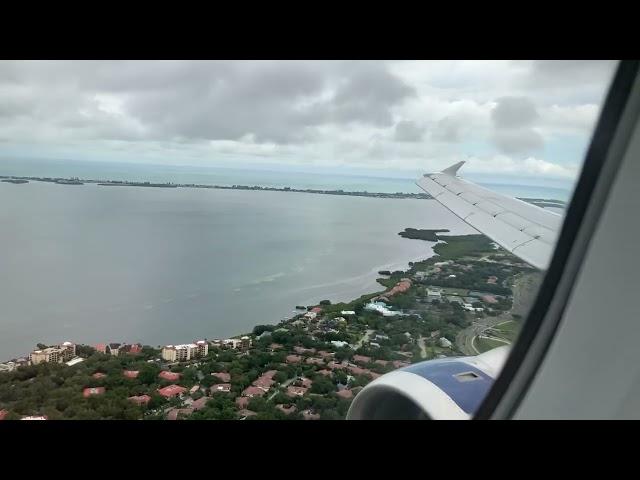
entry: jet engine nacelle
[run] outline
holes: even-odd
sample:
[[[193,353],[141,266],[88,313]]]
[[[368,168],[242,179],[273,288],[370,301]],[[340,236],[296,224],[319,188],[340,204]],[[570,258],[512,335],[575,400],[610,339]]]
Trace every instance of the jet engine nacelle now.
[[[508,355],[510,347],[504,346],[486,352],[477,356],[461,357],[451,357],[421,362],[386,374],[367,385],[354,399],[347,414],[347,420],[398,419],[403,420],[426,419],[468,419],[472,417],[484,399],[501,369]]]

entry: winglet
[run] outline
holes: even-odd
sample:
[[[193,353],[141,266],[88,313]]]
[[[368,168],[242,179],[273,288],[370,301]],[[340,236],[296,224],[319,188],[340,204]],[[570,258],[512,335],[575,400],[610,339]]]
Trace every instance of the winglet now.
[[[443,170],[441,173],[452,176],[456,176],[457,172],[465,163],[465,161],[461,161]]]

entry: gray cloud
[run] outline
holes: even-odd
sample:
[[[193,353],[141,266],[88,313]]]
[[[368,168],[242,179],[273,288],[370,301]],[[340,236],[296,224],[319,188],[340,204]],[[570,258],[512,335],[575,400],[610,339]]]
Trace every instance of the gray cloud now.
[[[90,137],[117,134],[117,130],[103,125],[111,120],[120,124],[122,119],[96,111],[90,117],[79,112],[90,110],[95,95],[109,95],[121,101],[122,113],[141,126],[140,130],[132,135],[151,140],[174,139],[236,140],[247,135],[253,136],[255,141],[280,143],[299,142],[313,136],[312,128],[320,125],[356,123],[378,126],[389,126],[393,124],[391,109],[415,93],[414,89],[389,72],[386,64],[378,62],[305,62],[282,61],[234,62],[228,61],[206,62],[127,62],[10,62],[0,65],[0,88],[21,88],[30,90],[29,102],[15,102],[10,98],[0,99],[0,115],[28,117],[62,127],[79,128]]]
[[[562,151],[563,158],[540,160],[578,164],[583,153],[579,141],[587,141],[612,69],[612,62],[446,61],[48,61],[36,62],[0,61],[0,158],[17,154],[59,158],[208,165],[249,162],[257,158],[266,164],[358,165],[366,168],[423,169],[426,162],[454,163],[462,152],[480,155],[490,171],[495,168],[488,157],[510,155],[516,169],[524,155],[548,145],[550,151]]]
[[[491,115],[494,126],[498,128],[517,128],[532,125],[539,116],[533,103],[529,99],[522,97],[503,97],[496,100],[497,106],[492,110]]]
[[[419,126],[413,121],[401,121],[396,124],[395,128],[394,139],[401,142],[418,142],[422,140],[424,133],[424,129]]]
[[[530,153],[544,147],[544,141],[541,135],[532,128],[539,118],[536,108],[532,101],[524,97],[501,97],[496,100],[497,105],[491,112],[491,118],[494,129],[492,140],[499,150],[504,153],[511,154]]]
[[[439,120],[435,128],[432,133],[432,138],[437,141],[456,143],[460,141],[460,131],[461,127],[460,122],[458,119],[450,117],[446,117],[440,120]]]
[[[593,84],[599,85],[611,77],[613,70],[617,63],[615,60],[538,60],[531,63],[532,67],[527,77],[528,82],[535,85],[555,86],[564,85],[571,85],[576,86],[577,82],[581,86]]]
[[[544,141],[542,137],[539,133],[532,129],[525,129],[503,130],[494,132],[493,137],[493,141],[500,151],[507,154],[526,154],[534,152],[541,149],[544,145]]]

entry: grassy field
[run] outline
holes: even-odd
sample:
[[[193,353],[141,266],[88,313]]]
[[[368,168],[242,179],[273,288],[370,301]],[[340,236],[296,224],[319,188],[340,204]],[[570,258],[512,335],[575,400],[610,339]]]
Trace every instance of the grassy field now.
[[[469,291],[470,290],[460,288],[456,288],[444,287],[442,288],[443,294],[448,295],[467,296]]]
[[[477,350],[481,353],[485,352],[494,348],[502,346],[507,345],[507,343],[487,338],[476,337],[474,340],[474,344]]]
[[[497,335],[510,341],[515,340],[521,328],[521,322],[509,321],[495,326],[494,329],[496,331]]]
[[[488,253],[495,253],[496,251],[493,247],[493,243],[488,237],[481,235],[448,236],[440,235],[437,237],[447,243],[440,243],[434,246],[433,251],[445,259],[458,259],[463,256],[481,256]]]

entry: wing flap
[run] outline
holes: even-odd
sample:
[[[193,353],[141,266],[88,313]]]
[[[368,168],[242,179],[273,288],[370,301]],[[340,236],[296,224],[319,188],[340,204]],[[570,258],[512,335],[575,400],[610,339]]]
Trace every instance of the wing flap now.
[[[456,177],[455,174],[463,162],[453,166],[438,174],[428,174],[417,180],[417,185],[448,209],[467,223],[486,235],[507,250],[537,268],[545,269],[552,255],[556,239],[562,223],[562,217],[555,213],[516,199],[501,195]]]

